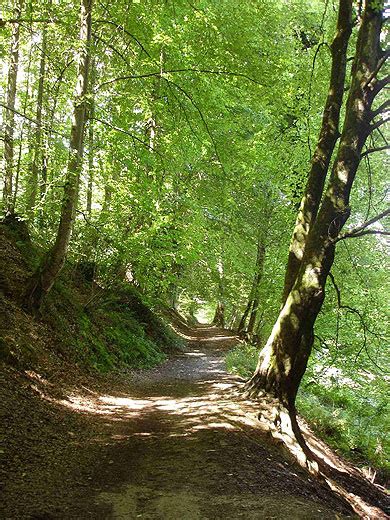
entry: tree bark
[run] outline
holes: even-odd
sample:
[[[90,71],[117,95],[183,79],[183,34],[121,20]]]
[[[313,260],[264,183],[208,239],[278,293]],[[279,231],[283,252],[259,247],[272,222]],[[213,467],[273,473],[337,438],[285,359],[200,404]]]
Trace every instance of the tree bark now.
[[[258,243],[257,254],[256,268],[253,289],[253,304],[247,329],[248,334],[252,335],[254,331],[257,317],[260,300],[260,284],[262,279],[264,267],[265,253],[265,246],[262,237],[259,237]]]
[[[44,85],[45,81],[46,65],[47,39],[47,27],[45,23],[42,33],[42,38],[40,62],[39,73],[37,98],[36,121],[36,125],[33,140],[33,157],[31,165],[31,177],[29,185],[29,190],[27,204],[27,213],[32,220],[36,203],[36,199],[38,191],[39,170],[42,163],[42,123],[43,103]]]
[[[216,326],[223,328],[225,325],[225,310],[224,303],[220,300],[217,304],[215,313],[212,324]]]
[[[53,101],[51,107],[47,106],[47,112],[48,126],[43,129],[43,137],[42,162],[41,169],[40,192],[39,226],[43,227],[45,219],[44,213],[46,198],[48,194],[49,184],[52,180],[48,178],[51,177],[49,167],[51,144],[55,115],[58,102],[60,87],[63,81],[63,77],[67,67],[65,67],[55,81],[55,85],[52,96]]]
[[[31,123],[30,121],[27,122],[23,119],[21,127],[17,159],[16,164],[15,179],[13,191],[13,211],[15,212],[16,205],[18,192],[19,188],[19,181],[21,169],[22,155],[23,145],[25,132],[25,128],[27,125],[27,130],[26,134],[30,135]],[[25,114],[26,112],[29,99],[30,87],[30,83],[32,55],[32,45],[30,46],[28,57],[28,64],[26,72],[26,82],[25,97],[23,105],[22,113]]]
[[[246,323],[248,316],[251,311],[253,303],[253,284],[251,290],[249,297],[248,302],[240,321],[237,330],[238,334],[240,334],[244,332],[245,331]]]
[[[217,266],[218,278],[218,300],[214,317],[212,323],[217,326],[223,328],[225,325],[225,315],[224,292],[225,292],[223,279],[224,275],[224,272],[222,259],[220,259]]]
[[[324,108],[321,128],[316,148],[313,156],[304,194],[302,198],[293,233],[288,256],[282,300],[282,304],[284,304],[293,286],[302,262],[308,235],[316,217],[321,200],[327,174],[332,156],[339,135],[339,122],[345,81],[348,43],[352,28],[352,0],[340,0],[336,32],[331,47],[332,61],[329,90]]]
[[[70,152],[66,177],[59,225],[54,245],[47,255],[45,260],[38,270],[33,276],[27,296],[28,300],[28,307],[32,310],[38,310],[44,297],[52,287],[65,262],[70,240],[78,197],[79,181],[82,164],[83,152],[84,129],[86,116],[86,97],[88,85],[91,33],[91,20],[92,0],[81,0],[80,45],[78,59],[77,83],[75,93],[70,141]]]
[[[87,193],[86,210],[88,215],[90,215],[92,210],[93,181],[94,179],[94,117],[95,107],[94,96],[95,72],[95,61],[92,59],[91,66],[90,93],[91,97],[90,104],[90,114],[89,118],[88,139],[88,174]]]
[[[14,18],[16,22],[12,27],[12,31],[7,88],[7,105],[4,116],[5,125],[4,134],[4,175],[3,198],[3,212],[7,215],[14,213],[13,185],[14,149],[15,111],[17,79],[19,64],[20,28],[20,24],[16,21],[20,20],[23,8],[23,0],[16,0],[14,11]]]
[[[370,124],[371,106],[377,90],[375,73],[380,56],[380,36],[382,19],[381,12],[376,9],[372,1],[367,1],[363,16],[356,47],[356,52],[352,70],[352,80],[347,103],[342,134],[326,192],[316,219],[307,237],[305,250],[295,282],[277,319],[267,343],[260,353],[257,369],[247,385],[247,389],[250,394],[259,394],[265,392],[274,396],[285,406],[293,412],[295,411],[295,398],[310,355],[313,342],[313,327],[324,300],[326,280],[334,260],[336,239],[350,214],[349,201],[350,193],[360,161],[362,148],[371,130]]]

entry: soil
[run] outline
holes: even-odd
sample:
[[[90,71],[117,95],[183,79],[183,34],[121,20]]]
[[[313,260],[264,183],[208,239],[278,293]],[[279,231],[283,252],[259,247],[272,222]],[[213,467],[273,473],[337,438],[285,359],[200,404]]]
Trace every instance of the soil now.
[[[225,373],[224,353],[238,341],[228,330],[200,327],[185,331],[188,341],[187,348],[156,369],[134,373],[118,378],[89,378],[65,365],[54,370],[44,369],[39,373],[8,368],[3,370],[4,380],[1,397],[2,431],[0,455],[4,460],[0,468],[1,498],[0,517],[6,519],[198,519],[329,519],[356,518],[349,501],[339,496],[327,486],[295,464],[259,426],[256,403],[246,401],[239,395],[240,379]],[[378,508],[378,499],[370,497],[366,518],[387,518]],[[361,476],[361,488],[368,482]]]

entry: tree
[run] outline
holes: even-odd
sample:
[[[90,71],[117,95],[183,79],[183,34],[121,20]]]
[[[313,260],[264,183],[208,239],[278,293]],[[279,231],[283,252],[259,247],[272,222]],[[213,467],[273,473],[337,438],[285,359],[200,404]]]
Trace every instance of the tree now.
[[[21,18],[23,7],[23,0],[15,0],[14,15],[15,22],[12,27],[12,35],[10,49],[6,105],[5,109],[4,152],[4,160],[5,164],[4,173],[3,200],[3,211],[6,215],[14,213],[13,184],[14,153],[15,107],[16,97],[17,79],[19,64],[20,30],[20,25],[18,20]]]
[[[34,274],[31,281],[31,286],[28,290],[28,306],[32,309],[39,309],[43,298],[51,289],[65,262],[72,230],[78,199],[79,182],[83,156],[84,127],[86,122],[87,108],[88,76],[89,72],[90,54],[92,7],[92,0],[82,0],[81,5],[80,32],[80,45],[78,55],[78,63],[77,82],[74,97],[69,158],[59,225],[55,242],[42,264]]]
[[[250,335],[253,334],[255,326],[258,310],[260,299],[260,284],[263,274],[265,255],[265,244],[264,242],[263,229],[259,233],[257,244],[257,253],[254,276],[252,285],[248,300],[248,302],[237,329],[238,333],[242,333],[246,330]],[[249,315],[249,322],[246,328],[246,322]]]
[[[280,418],[275,420],[280,423],[281,410],[287,410],[294,424],[295,417],[295,403],[296,395],[310,355],[314,337],[314,324],[324,302],[326,281],[334,261],[336,244],[341,231],[350,214],[349,204],[351,191],[362,154],[362,149],[370,133],[378,127],[378,123],[372,123],[373,112],[371,108],[375,97],[388,80],[380,80],[376,77],[383,62],[383,56],[380,50],[380,38],[382,22],[382,13],[376,2],[367,0],[358,34],[343,128],[327,188],[323,196],[318,213],[304,240],[304,252],[296,276],[266,344],[260,353],[257,369],[247,385],[248,392],[253,395],[265,393],[277,399],[277,413]],[[343,12],[351,13],[351,1],[340,0],[339,22]],[[345,23],[350,23],[348,16]],[[321,193],[321,181],[319,183]]]
[[[336,33],[330,48],[331,50],[332,61],[329,90],[323,113],[322,124],[317,144],[311,163],[311,167],[297,217],[289,250],[288,260],[286,268],[282,302],[285,302],[293,286],[301,264],[305,249],[307,237],[316,217],[321,200],[327,174],[329,166],[336,143],[340,135],[339,130],[339,121],[343,98],[345,83],[348,44],[352,29],[352,1],[340,1]]]
[[[33,215],[38,191],[38,183],[40,180],[41,187],[43,183],[42,174],[40,179],[39,173],[40,169],[43,164],[42,157],[42,143],[43,131],[42,127],[43,103],[46,68],[47,40],[47,25],[44,24],[41,41],[41,51],[39,69],[37,96],[37,104],[35,120],[36,125],[33,138],[31,172],[31,177],[29,185],[29,190],[27,204],[27,211],[29,214],[31,219]],[[48,8],[50,10],[50,2]]]

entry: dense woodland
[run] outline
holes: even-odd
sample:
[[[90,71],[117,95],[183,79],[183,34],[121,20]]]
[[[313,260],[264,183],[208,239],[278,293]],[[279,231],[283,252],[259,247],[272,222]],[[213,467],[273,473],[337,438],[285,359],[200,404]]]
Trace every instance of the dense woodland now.
[[[383,483],[388,473],[388,361],[386,354],[388,323],[388,166],[388,10],[382,0],[263,0],[259,1],[211,0],[118,0],[112,3],[98,0],[4,0],[0,23],[0,94],[3,154],[1,207],[4,226],[24,225],[34,246],[34,255],[20,301],[29,320],[48,319],[51,298],[59,299],[68,280],[81,275],[85,281],[84,296],[88,305],[98,305],[104,291],[129,286],[153,310],[175,309],[192,324],[209,323],[238,332],[242,341],[226,356],[227,369],[249,379],[245,394],[273,405],[262,412],[296,438],[305,454],[307,447],[296,426],[296,409],[317,433]],[[164,359],[146,339],[140,348],[143,360],[132,355],[132,343],[126,343],[127,353],[119,362],[148,367]],[[92,363],[96,370],[114,370],[118,363],[100,348]],[[80,307],[79,323],[85,323],[84,307]],[[133,342],[141,341],[133,330]]]

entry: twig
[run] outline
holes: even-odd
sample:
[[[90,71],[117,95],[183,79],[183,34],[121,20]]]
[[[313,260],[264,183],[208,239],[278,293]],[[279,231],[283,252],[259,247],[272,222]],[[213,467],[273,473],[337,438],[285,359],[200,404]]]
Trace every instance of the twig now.
[[[390,145],[384,145],[384,146],[372,148],[368,148],[366,151],[361,154],[361,159],[370,154],[376,152],[385,150],[390,149]]]
[[[189,68],[185,69],[176,69],[152,72],[141,74],[133,74],[121,76],[106,81],[97,86],[96,91],[107,85],[109,85],[120,81],[124,81],[134,79],[143,79],[153,77],[160,77],[165,74],[174,73],[188,72],[208,74],[215,75],[223,75],[236,77],[240,77],[259,85],[266,86],[266,85],[251,77],[243,73],[238,73],[230,71],[212,70],[204,69]]]
[[[378,128],[389,121],[390,121],[390,117],[386,117],[382,119],[381,119],[377,122],[371,125],[370,125],[369,129],[369,133],[372,133],[372,131]]]
[[[17,110],[12,108],[5,104],[0,102],[0,106],[20,116],[38,126],[39,124],[36,120],[30,117],[25,114],[20,112]],[[55,130],[51,129],[52,132],[65,138],[68,138],[69,136]],[[46,129],[44,130],[49,130],[48,126],[40,124],[41,128]]]
[[[93,117],[92,120],[96,121],[120,133],[122,133],[129,136],[140,143],[151,151],[163,158],[163,155],[154,148],[149,145],[149,144],[130,132],[114,125],[97,117]]]
[[[369,230],[364,231],[367,227],[390,214],[390,207],[388,209],[377,215],[373,217],[369,220],[365,222],[361,225],[348,231],[343,234],[338,236],[335,240],[335,242],[348,238],[358,237],[363,235],[361,234],[368,234],[368,231],[370,231],[369,235],[370,234],[388,234],[387,232],[383,232],[379,230]]]

